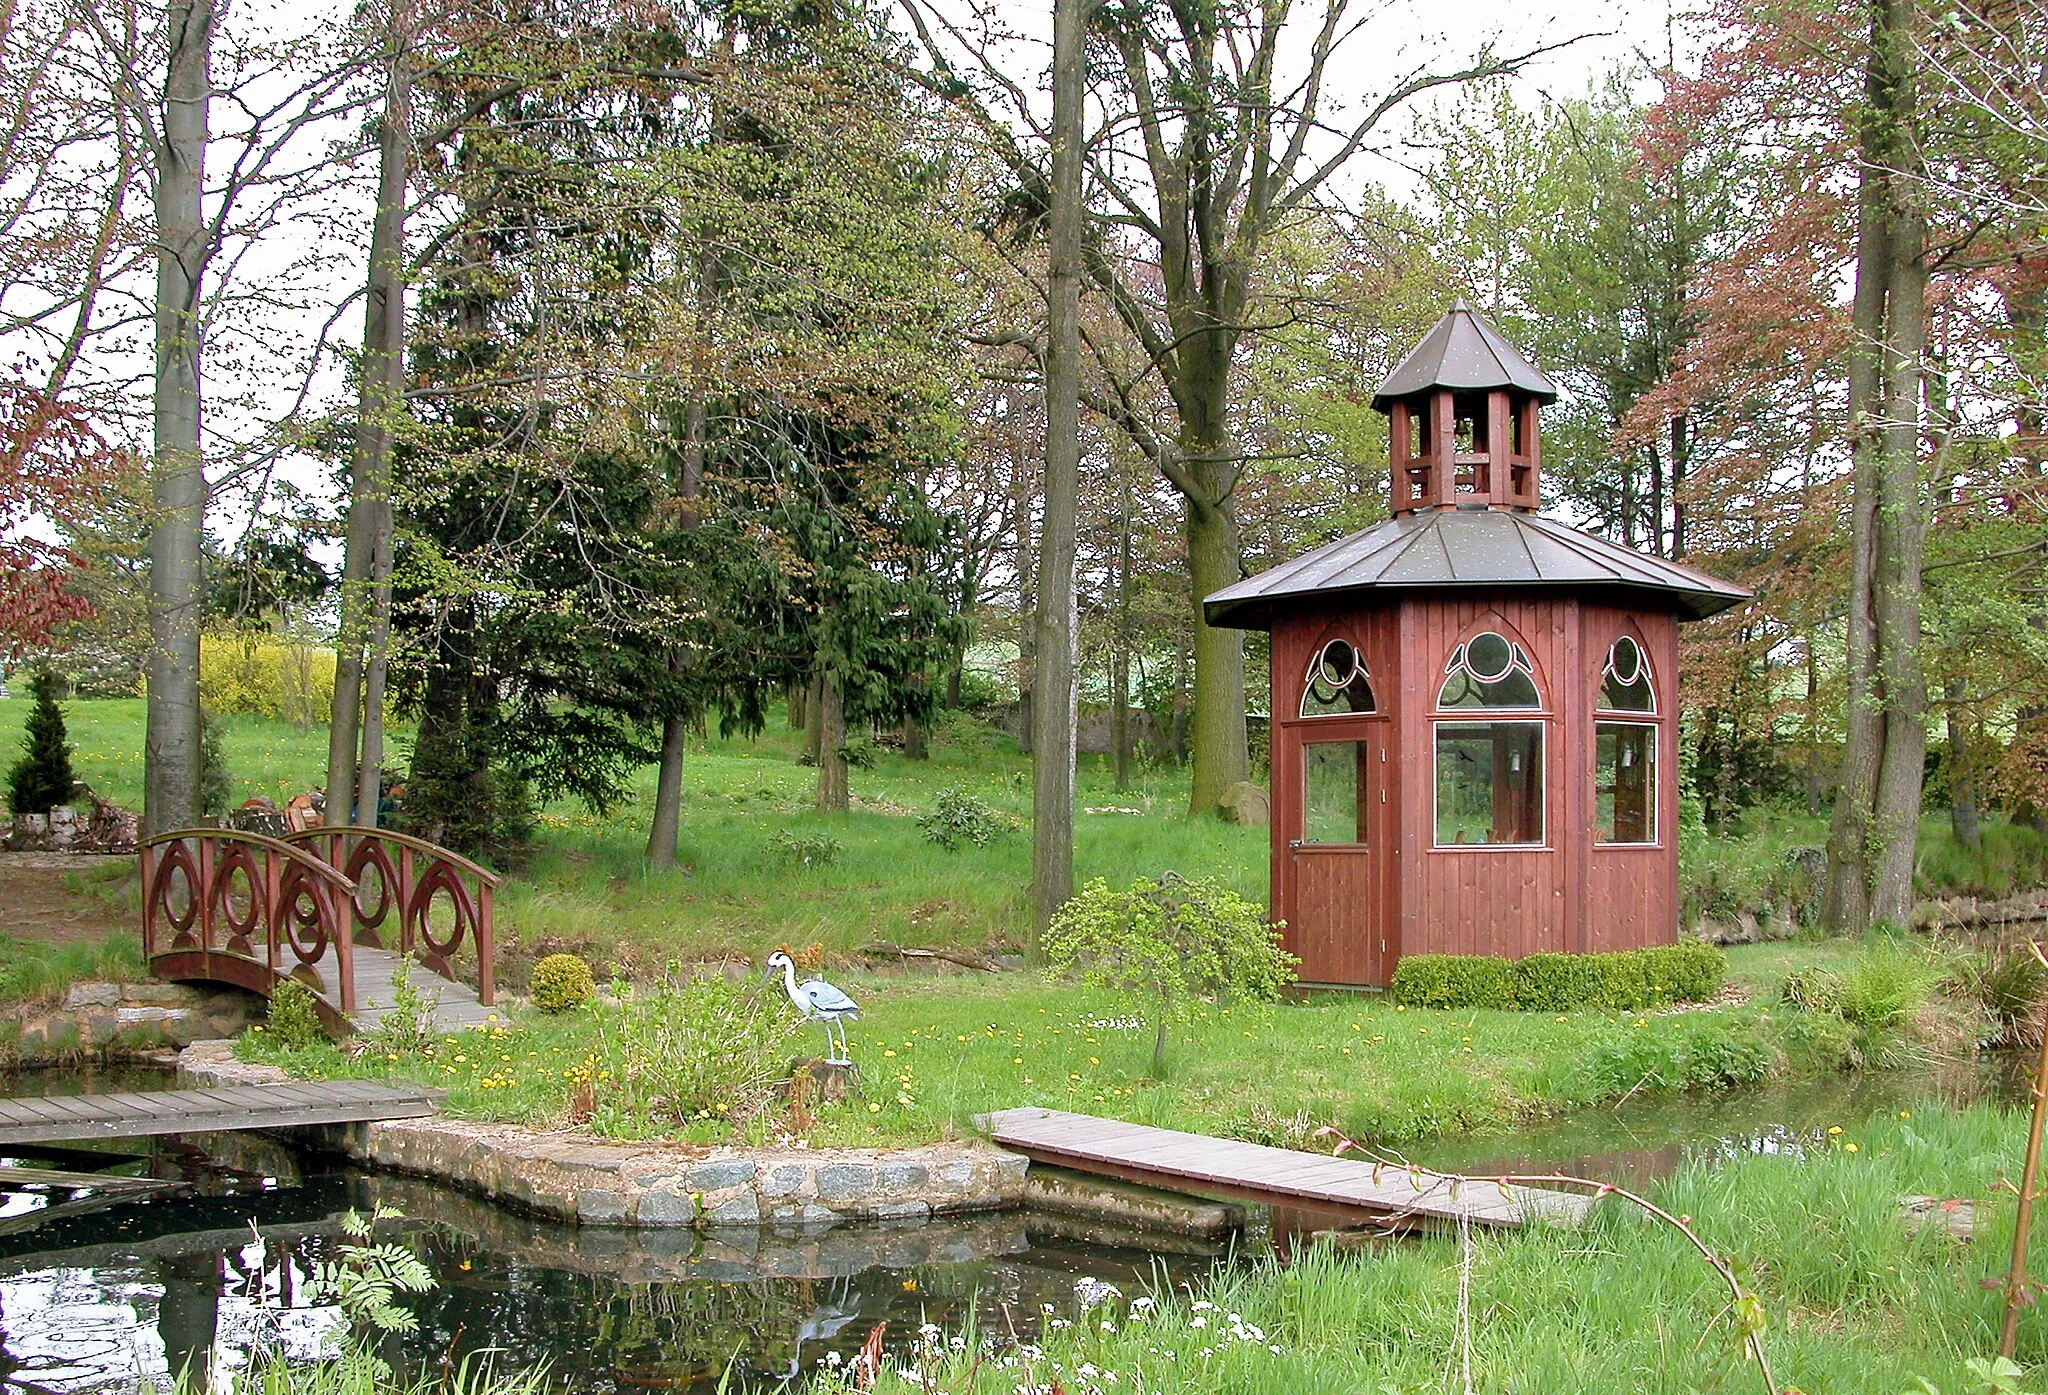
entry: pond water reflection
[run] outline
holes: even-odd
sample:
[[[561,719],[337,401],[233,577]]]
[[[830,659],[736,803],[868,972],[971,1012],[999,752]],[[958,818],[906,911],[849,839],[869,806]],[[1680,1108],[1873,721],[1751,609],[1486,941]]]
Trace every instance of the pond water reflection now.
[[[983,1327],[1035,1329],[1042,1304],[1071,1313],[1078,1280],[1104,1279],[1130,1290],[1161,1281],[1184,1282],[1268,1248],[1261,1227],[1229,1246],[1134,1234],[1027,1212],[902,1226],[846,1226],[807,1235],[747,1230],[717,1233],[579,1228],[524,1217],[436,1184],[342,1168],[249,1135],[226,1135],[139,1148],[115,1172],[184,1182],[176,1193],[64,1212],[65,1192],[0,1191],[0,1381],[34,1393],[126,1390],[199,1360],[231,1368],[265,1342],[310,1356],[334,1338],[339,1316],[307,1295],[311,1267],[341,1241],[341,1215],[382,1205],[404,1213],[389,1229],[407,1236],[436,1274],[438,1289],[416,1302],[420,1332],[392,1341],[387,1354],[401,1367],[430,1368],[445,1356],[495,1348],[520,1367],[546,1360],[562,1390],[712,1392],[730,1366],[733,1392],[781,1389],[825,1359],[850,1357],[880,1321],[896,1348],[928,1321],[955,1333],[973,1312]],[[1565,1171],[1639,1183],[1691,1159],[1802,1149],[1834,1123],[1853,1124],[1882,1111],[2008,1095],[2007,1076],[1996,1066],[1954,1074],[1873,1074],[1728,1096],[1649,1100],[1546,1122],[1507,1137],[1458,1140],[1412,1150],[1412,1161],[1446,1171]],[[0,1094],[138,1087],[144,1080],[45,1076],[0,1081]]]

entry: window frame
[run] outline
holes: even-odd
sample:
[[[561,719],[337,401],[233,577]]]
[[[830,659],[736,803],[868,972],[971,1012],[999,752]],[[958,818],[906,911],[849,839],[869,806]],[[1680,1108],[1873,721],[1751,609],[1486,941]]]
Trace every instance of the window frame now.
[[[1310,747],[1320,745],[1351,745],[1358,748],[1357,786],[1353,798],[1362,798],[1368,779],[1370,736],[1360,734],[1324,736],[1320,738],[1304,736],[1299,745],[1300,756],[1299,817],[1296,836],[1289,840],[1294,849],[1351,850],[1372,847],[1372,829],[1360,830],[1357,825],[1363,818],[1354,823],[1354,839],[1342,842],[1322,842],[1308,837],[1311,806],[1309,783],[1311,766]],[[1361,716],[1368,714],[1323,714]]]
[[[1662,722],[1653,716],[1637,713],[1623,717],[1596,711],[1593,727],[1594,743],[1591,770],[1595,816],[1592,844],[1595,848],[1642,849],[1662,847],[1663,820],[1661,814]],[[1645,841],[1622,841],[1603,838],[1598,820],[1599,781],[1600,775],[1598,749],[1600,732],[1603,727],[1636,727],[1650,732],[1651,767],[1648,792],[1648,812],[1651,837]]]
[[[1669,719],[1660,700],[1657,666],[1653,663],[1647,642],[1632,629],[1624,629],[1610,641],[1593,684],[1588,776],[1592,786],[1592,805],[1596,814],[1591,845],[1594,849],[1630,850],[1665,848],[1663,802],[1664,729]],[[1649,803],[1652,837],[1647,843],[1602,840],[1597,822],[1599,791],[1598,743],[1601,726],[1630,725],[1652,729],[1653,764]],[[1604,703],[1607,680],[1614,675],[1614,649],[1626,638],[1638,652],[1639,676],[1648,692],[1650,706],[1647,710],[1610,707]]]
[[[1520,709],[1505,709],[1519,714],[1511,717],[1480,719],[1435,717],[1431,723],[1431,851],[1458,853],[1481,852],[1546,852],[1552,850],[1548,837],[1549,772],[1547,768],[1549,717]],[[1440,759],[1442,734],[1445,727],[1488,729],[1502,725],[1534,727],[1536,731],[1540,783],[1537,802],[1540,826],[1538,840],[1534,842],[1445,843],[1438,841],[1442,823],[1440,808],[1441,784]]]
[[[1313,648],[1306,672],[1301,681],[1301,689],[1292,720],[1318,722],[1339,719],[1358,719],[1384,716],[1370,667],[1360,646],[1344,635],[1331,635]],[[1350,648],[1354,664],[1354,676],[1364,680],[1372,706],[1365,711],[1308,712],[1306,706],[1317,684],[1321,680],[1324,657],[1331,645],[1341,642]]]

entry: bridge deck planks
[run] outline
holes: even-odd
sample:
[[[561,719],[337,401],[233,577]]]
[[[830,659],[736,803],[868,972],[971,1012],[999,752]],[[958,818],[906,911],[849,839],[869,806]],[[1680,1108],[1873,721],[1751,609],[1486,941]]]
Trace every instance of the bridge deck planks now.
[[[1589,1197],[1560,1190],[1482,1183],[1344,1158],[1328,1157],[1049,1109],[1017,1107],[981,1118],[993,1141],[1039,1162],[1169,1189],[1272,1204],[1361,1213],[1362,1219],[1443,1222],[1464,1218],[1474,1224],[1508,1228],[1534,1219],[1569,1225],[1583,1220],[1592,1203]]]
[[[9,1145],[272,1128],[421,1117],[435,1113],[435,1099],[426,1091],[361,1080],[152,1092],[0,1099],[0,1151]]]

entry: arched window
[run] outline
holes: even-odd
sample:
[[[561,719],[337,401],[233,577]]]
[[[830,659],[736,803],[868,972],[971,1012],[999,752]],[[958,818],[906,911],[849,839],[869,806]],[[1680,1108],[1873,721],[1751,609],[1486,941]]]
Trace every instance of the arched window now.
[[[1440,708],[1539,708],[1541,704],[1530,660],[1521,647],[1495,632],[1486,631],[1455,648],[1445,666],[1446,679],[1439,693]]]
[[[1624,634],[1610,648],[1596,701],[1601,713],[1639,713],[1650,720],[1595,720],[1596,843],[1610,845],[1645,845],[1657,842],[1659,727],[1654,720],[1655,698],[1650,666],[1638,640]]]
[[[1651,713],[1655,711],[1655,699],[1648,660],[1640,645],[1632,636],[1623,635],[1611,646],[1603,675],[1598,704],[1601,709]]]
[[[1484,846],[1541,846],[1545,839],[1544,751],[1546,723],[1541,720],[1439,720],[1435,725],[1435,845],[1439,847]],[[1531,661],[1522,647],[1496,632],[1486,630],[1455,648],[1446,663],[1438,708],[1540,711],[1542,702]]]
[[[1342,639],[1332,639],[1314,656],[1307,677],[1298,715],[1305,717],[1372,713],[1376,711],[1374,695],[1363,659],[1352,644]]]

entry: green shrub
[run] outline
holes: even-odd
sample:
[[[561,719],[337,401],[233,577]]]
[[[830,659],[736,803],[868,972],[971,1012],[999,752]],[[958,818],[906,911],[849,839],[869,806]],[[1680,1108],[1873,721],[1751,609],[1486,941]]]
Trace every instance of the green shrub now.
[[[329,720],[336,672],[336,655],[330,647],[245,640],[237,636],[208,634],[201,637],[199,684],[201,705],[220,715],[273,717],[290,721],[302,729]]]
[[[232,779],[226,762],[224,725],[220,718],[202,705],[200,712],[200,754],[198,794],[201,815],[211,820],[225,820],[232,799]]]
[[[302,1050],[328,1040],[319,1017],[316,996],[310,988],[296,979],[285,979],[273,989],[269,1000],[265,1034],[278,1049],[293,1051]]]
[[[39,667],[30,683],[35,702],[25,724],[22,757],[11,765],[8,775],[8,807],[13,814],[47,814],[54,806],[70,804],[76,779],[71,763],[72,752],[59,699],[63,691],[63,680],[49,666]]]
[[[597,1009],[598,1036],[594,1063],[591,1126],[602,1135],[626,1138],[649,1137],[711,1119],[740,1122],[769,1105],[787,1076],[787,1049],[802,1022],[778,993],[752,992],[723,976],[689,977],[678,963],[670,963],[665,976],[650,987],[636,989],[631,1000]]]
[[[592,969],[581,957],[565,953],[555,953],[545,957],[536,964],[529,977],[529,997],[535,1008],[548,1013],[559,1013],[589,1003],[596,993]]]
[[[1672,1033],[1621,1032],[1595,1049],[1586,1069],[1599,1095],[1614,1097],[1638,1089],[1673,1091],[1726,1089],[1758,1083],[1769,1076],[1777,1057],[1761,1026],[1751,1021],[1732,1028],[1725,1021],[1712,1017],[1703,1021],[1684,1021]]]
[[[1010,820],[986,802],[954,786],[938,791],[935,810],[918,816],[917,824],[925,839],[949,851],[956,851],[963,845],[982,847],[1012,826]]]
[[[1637,1009],[1676,1001],[1701,1003],[1718,994],[1725,975],[1726,957],[1716,948],[1694,939],[1672,945],[1596,954],[1544,953],[1514,961],[1486,956],[1416,955],[1401,959],[1389,990],[1396,1001],[1411,1006],[1557,1012]]]
[[[830,866],[836,863],[843,848],[837,839],[826,833],[798,834],[781,828],[769,839],[768,852],[773,860],[794,867],[817,867]]]
[[[1841,1014],[1844,987],[1841,975],[1830,969],[1819,967],[1806,967],[1794,971],[1788,975],[1781,989],[1780,998],[1783,1003],[1806,1012]]]
[[[864,739],[857,739],[843,744],[840,752],[842,758],[849,767],[864,770],[873,769],[879,760],[880,749],[874,742]]]
[[[2044,1000],[2048,1000],[2048,973],[2025,943],[1996,945],[1965,957],[1955,973],[1954,989],[1978,1002],[1998,1025],[1997,1044],[2011,1046],[2039,1045]]]
[[[1407,956],[1400,960],[1388,990],[1396,1001],[1410,1006],[1440,1008],[1479,1006],[1506,1007],[1512,998],[1510,961],[1494,957],[1428,954]]]
[[[1297,960],[1280,947],[1278,933],[1263,907],[1208,879],[1192,881],[1169,871],[1156,880],[1141,877],[1121,892],[1097,878],[1070,899],[1055,917],[1042,945],[1051,975],[1074,970],[1087,985],[1139,999],[1154,1027],[1153,1074],[1163,1075],[1167,1024],[1186,1015],[1202,997],[1263,1004],[1276,998],[1292,977]]]
[[[1939,968],[1925,956],[1907,949],[1881,945],[1866,949],[1842,976],[1840,1015],[1853,1026],[1879,1030],[1895,1027],[1919,1011],[1939,980]]]

